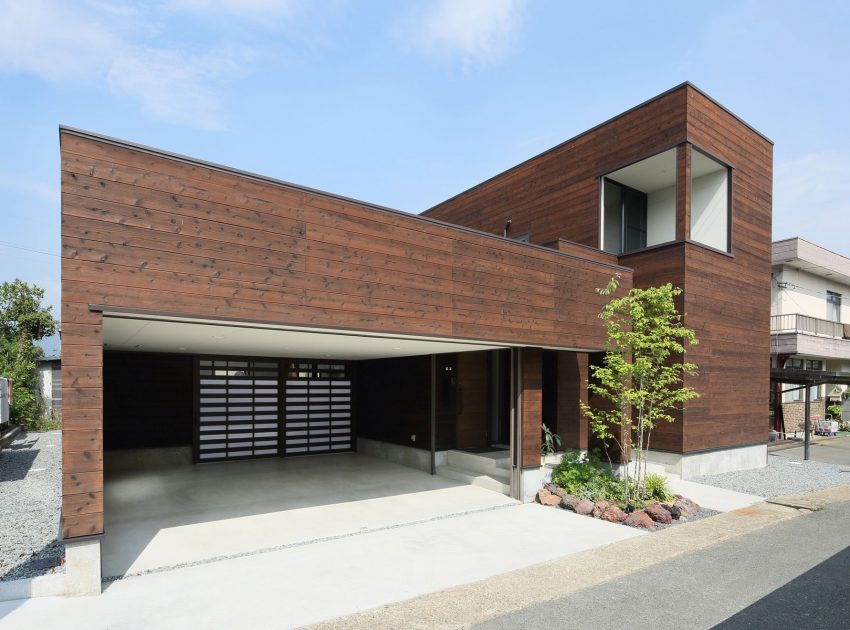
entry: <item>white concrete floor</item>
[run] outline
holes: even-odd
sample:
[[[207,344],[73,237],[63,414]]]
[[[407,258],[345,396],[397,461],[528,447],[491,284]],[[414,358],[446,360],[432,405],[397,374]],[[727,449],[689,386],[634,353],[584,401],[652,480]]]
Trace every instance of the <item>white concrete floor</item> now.
[[[26,628],[49,627],[97,629],[172,628],[290,628],[321,621],[481,579],[647,533],[535,504],[518,505],[360,534],[302,546],[124,579],[110,584],[99,598],[43,598],[0,603],[0,628]]]
[[[103,576],[108,577],[138,573],[375,530],[467,512],[508,506],[516,502],[498,493],[438,477],[372,457],[354,454],[285,459],[271,459],[113,472],[105,474],[105,535],[103,539]]]

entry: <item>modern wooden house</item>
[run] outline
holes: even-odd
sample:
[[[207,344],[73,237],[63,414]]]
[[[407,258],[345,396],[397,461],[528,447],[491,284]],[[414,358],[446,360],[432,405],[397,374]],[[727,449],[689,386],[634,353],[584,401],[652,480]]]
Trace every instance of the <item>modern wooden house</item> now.
[[[656,460],[682,476],[764,465],[768,427],[772,142],[687,82],[435,207],[418,216],[70,128],[60,128],[62,167],[63,495],[61,534],[68,547],[68,573],[85,574],[75,592],[92,592],[104,524],[104,455],[134,449],[185,454],[186,467],[208,462],[360,452],[463,479],[462,455],[503,453],[503,466],[492,475],[494,487],[526,501],[539,486],[541,423],[558,432],[567,447],[588,448],[588,430],[578,406],[587,396],[588,365],[599,358],[606,332],[596,316],[605,300],[594,291],[618,273],[624,288],[671,282],[683,288],[686,322],[701,339],[691,356],[701,371],[691,384],[702,393],[655,439]]]

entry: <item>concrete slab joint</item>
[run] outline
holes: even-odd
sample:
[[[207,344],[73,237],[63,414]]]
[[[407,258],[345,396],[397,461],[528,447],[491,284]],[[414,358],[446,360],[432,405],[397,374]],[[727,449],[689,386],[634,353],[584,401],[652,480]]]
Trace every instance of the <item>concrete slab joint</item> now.
[[[71,540],[65,541],[65,595],[70,596],[82,596],[101,595],[101,543],[99,539]]]

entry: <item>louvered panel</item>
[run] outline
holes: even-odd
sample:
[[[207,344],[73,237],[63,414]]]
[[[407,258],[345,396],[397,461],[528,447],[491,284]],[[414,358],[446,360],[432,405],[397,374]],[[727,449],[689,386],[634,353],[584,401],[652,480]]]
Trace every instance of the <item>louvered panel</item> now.
[[[197,381],[198,421],[196,425],[196,459],[201,462],[274,456],[280,455],[279,365],[277,361],[266,359],[204,359],[198,360]]]
[[[285,455],[300,455],[339,452],[353,450],[352,384],[349,365],[343,362],[295,360],[289,362],[284,385],[285,389],[284,396],[285,405],[283,426]]]

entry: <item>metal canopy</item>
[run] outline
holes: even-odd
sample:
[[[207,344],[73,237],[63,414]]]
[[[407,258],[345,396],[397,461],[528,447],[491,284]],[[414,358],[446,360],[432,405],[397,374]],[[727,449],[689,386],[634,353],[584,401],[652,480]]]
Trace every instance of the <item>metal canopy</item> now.
[[[824,384],[845,384],[850,385],[850,372],[839,372],[820,370],[811,370],[788,368],[771,368],[770,377],[772,383],[782,383],[795,384],[800,386],[787,391],[794,391],[798,389],[803,389],[805,394],[804,401],[805,405],[804,460],[809,460],[810,456],[811,426],[811,404],[809,387]]]
[[[772,382],[806,385],[831,384],[845,384],[850,385],[850,372],[839,372],[819,370],[811,370],[787,368],[771,368],[770,374],[770,378]]]

